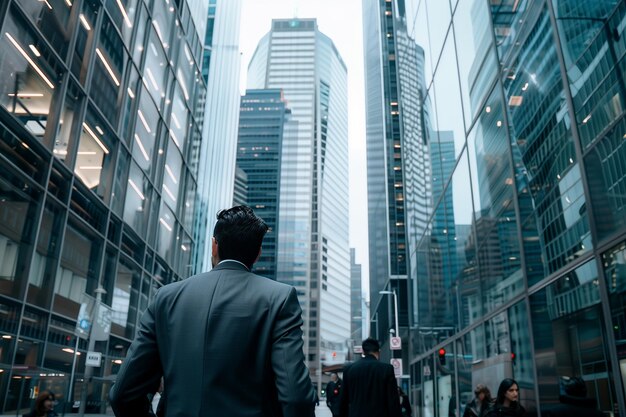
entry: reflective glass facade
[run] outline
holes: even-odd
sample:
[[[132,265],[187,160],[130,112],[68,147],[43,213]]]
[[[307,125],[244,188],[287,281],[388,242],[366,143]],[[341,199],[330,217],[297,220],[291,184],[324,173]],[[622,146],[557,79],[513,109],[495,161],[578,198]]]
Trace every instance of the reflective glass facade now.
[[[278,251],[277,280],[296,287],[303,310],[305,353],[310,371],[320,390],[321,368],[323,364],[342,363],[345,358],[350,331],[350,257],[348,241],[348,193],[347,74],[346,67],[332,41],[318,30],[316,19],[294,19],[290,20],[273,20],[271,32],[261,39],[248,67],[248,88],[264,88],[281,89],[291,111],[293,121],[285,126],[282,148],[278,229]]]
[[[385,17],[391,2],[391,17],[400,20],[405,10],[409,36],[424,50],[423,142],[429,155],[422,160],[404,157],[421,166],[430,188],[423,203],[428,219],[425,227],[407,227],[410,339],[407,348],[409,385],[414,411],[424,416],[460,415],[478,383],[486,383],[494,394],[502,377],[513,377],[520,383],[521,403],[532,413],[559,402],[559,376],[579,376],[585,380],[589,395],[607,415],[625,415],[626,338],[624,328],[626,223],[624,219],[626,172],[626,90],[624,79],[626,72],[626,1],[535,0],[515,1],[449,0],[379,1],[378,20]],[[371,120],[368,106],[368,126],[380,126],[385,119]],[[368,99],[381,100],[375,95],[368,89]],[[366,41],[366,66],[371,61]],[[404,185],[410,182],[405,168]],[[404,199],[412,198],[406,189]]]
[[[95,369],[88,391],[87,413],[110,413],[105,398],[135,333],[138,320],[158,287],[193,274],[191,254],[194,249],[193,218],[197,179],[191,151],[200,139],[201,117],[194,105],[206,87],[200,75],[201,38],[187,2],[127,0],[113,1],[8,0],[0,5],[0,145],[0,414],[20,415],[30,410],[38,391],[51,390],[57,395],[57,412],[70,411],[82,392],[87,342],[81,339],[74,356],[76,321],[83,293],[94,295],[95,288],[104,287],[103,303],[113,308],[110,339],[96,343],[95,350],[103,353],[101,366]],[[76,356],[75,374],[71,369]]]

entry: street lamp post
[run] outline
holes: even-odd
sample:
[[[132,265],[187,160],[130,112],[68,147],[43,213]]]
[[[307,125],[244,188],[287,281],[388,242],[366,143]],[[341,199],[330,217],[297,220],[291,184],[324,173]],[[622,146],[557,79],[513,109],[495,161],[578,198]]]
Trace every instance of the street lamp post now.
[[[380,291],[379,290],[379,294],[392,295],[393,295],[394,301],[394,306],[395,328],[395,337],[399,337],[398,313],[398,309],[397,296],[395,289],[391,291],[386,290]]]

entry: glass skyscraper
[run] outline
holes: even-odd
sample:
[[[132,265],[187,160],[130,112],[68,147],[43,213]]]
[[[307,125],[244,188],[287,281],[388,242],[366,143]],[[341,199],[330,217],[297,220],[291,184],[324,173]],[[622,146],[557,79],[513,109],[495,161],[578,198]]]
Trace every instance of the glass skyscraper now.
[[[321,381],[321,364],[342,363],[348,350],[346,341],[350,338],[350,257],[348,241],[348,171],[347,94],[346,67],[332,41],[318,30],[316,19],[291,19],[287,20],[273,20],[271,31],[262,38],[248,67],[248,88],[267,88],[282,89],[296,125],[284,131],[281,161],[281,186],[278,222],[278,251],[277,280],[296,286],[303,309],[305,353],[309,368],[316,381]]]
[[[625,415],[626,341],[626,215],[626,90],[624,78],[626,73],[626,2],[566,0],[488,1],[479,0],[413,1],[387,0],[376,2],[383,17],[390,2],[392,16],[400,19],[405,9],[409,35],[424,49],[424,143],[428,149],[430,162],[423,166],[432,187],[426,203],[428,224],[417,231],[415,250],[410,245],[408,279],[411,291],[408,319],[410,334],[408,349],[411,397],[416,413],[433,416],[459,415],[479,382],[496,392],[500,379],[511,376],[519,382],[521,403],[529,411],[538,413],[559,401],[559,380],[563,377],[581,376],[598,408],[610,415]]]
[[[95,288],[104,287],[103,302],[113,309],[109,339],[95,344],[95,350],[102,353],[101,367],[94,368],[87,405],[87,413],[110,413],[106,404],[108,390],[127,352],[141,314],[159,287],[192,274],[194,208],[198,179],[197,158],[193,152],[201,138],[202,114],[194,105],[206,89],[200,74],[207,5],[199,1],[135,0],[106,1],[8,0],[0,4],[0,196],[0,415],[27,413],[39,391],[52,390],[58,399],[57,411],[69,412],[82,395],[87,343],[81,339],[75,356],[75,327],[83,292],[93,296]]]

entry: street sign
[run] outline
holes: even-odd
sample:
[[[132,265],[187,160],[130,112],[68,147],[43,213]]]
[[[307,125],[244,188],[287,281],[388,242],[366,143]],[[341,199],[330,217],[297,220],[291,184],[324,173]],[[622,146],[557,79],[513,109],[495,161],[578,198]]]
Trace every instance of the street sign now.
[[[354,353],[357,353],[362,354],[363,352],[362,346],[360,345],[355,345],[353,349],[354,349]]]
[[[399,337],[391,337],[390,340],[390,349],[393,350],[401,350],[402,348],[401,338]]]
[[[92,324],[93,318],[93,311],[95,304],[95,299],[87,294],[82,294],[81,303],[75,329],[75,335],[79,337],[84,339],[88,339]]]
[[[95,341],[104,341],[108,340],[110,332],[111,327],[112,309],[108,306],[101,302],[96,308],[95,319],[93,326],[92,336]]]
[[[101,367],[101,352],[88,352],[86,358],[85,366],[97,367]]]
[[[396,378],[401,378],[403,373],[402,366],[402,359],[398,358],[391,358],[390,362],[394,369],[394,374]]]
[[[429,365],[425,365],[423,368],[423,375],[425,376],[429,376],[431,375],[431,371]]]

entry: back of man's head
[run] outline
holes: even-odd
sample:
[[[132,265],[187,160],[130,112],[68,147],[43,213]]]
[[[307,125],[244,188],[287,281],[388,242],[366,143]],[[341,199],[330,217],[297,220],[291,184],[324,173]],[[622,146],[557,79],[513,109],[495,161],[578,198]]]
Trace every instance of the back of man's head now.
[[[560,380],[561,389],[562,393],[569,396],[574,397],[584,398],[587,394],[587,390],[586,385],[583,379],[579,377],[561,377]]]
[[[221,210],[217,215],[217,222],[214,229],[213,236],[217,242],[219,260],[225,260],[230,259],[240,261],[250,269],[256,260],[260,250],[263,238],[269,228],[263,220],[255,214],[251,208],[246,206],[236,206],[229,209]]]
[[[379,353],[380,349],[380,345],[378,341],[372,338],[366,338],[362,343],[362,349],[364,354],[374,354]]]

